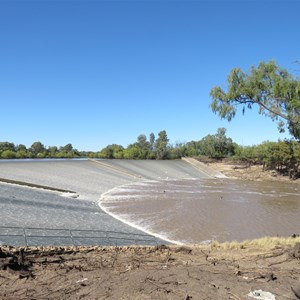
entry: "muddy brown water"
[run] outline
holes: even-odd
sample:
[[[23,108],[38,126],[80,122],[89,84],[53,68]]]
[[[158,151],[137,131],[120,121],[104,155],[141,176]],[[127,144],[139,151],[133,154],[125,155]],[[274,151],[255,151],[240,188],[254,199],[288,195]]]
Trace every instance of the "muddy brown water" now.
[[[171,180],[151,181],[129,184],[114,189],[104,194],[100,201],[100,206],[110,214],[125,222],[164,238],[181,243],[199,243],[212,240],[225,241],[239,241],[267,236],[289,236],[300,233],[300,186],[295,184],[275,182],[246,182],[228,179],[200,179],[192,180]]]

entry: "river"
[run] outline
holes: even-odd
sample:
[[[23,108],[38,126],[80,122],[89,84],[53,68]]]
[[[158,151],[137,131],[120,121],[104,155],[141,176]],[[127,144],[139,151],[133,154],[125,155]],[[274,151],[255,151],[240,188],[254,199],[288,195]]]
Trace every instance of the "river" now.
[[[295,233],[299,233],[300,223],[300,186],[292,183],[243,181],[228,179],[189,179],[185,180],[166,180],[139,182],[115,188],[103,195],[100,201],[100,206],[108,213],[127,223],[169,240],[181,243],[199,243],[212,240],[225,241],[239,241],[267,236],[290,236]]]

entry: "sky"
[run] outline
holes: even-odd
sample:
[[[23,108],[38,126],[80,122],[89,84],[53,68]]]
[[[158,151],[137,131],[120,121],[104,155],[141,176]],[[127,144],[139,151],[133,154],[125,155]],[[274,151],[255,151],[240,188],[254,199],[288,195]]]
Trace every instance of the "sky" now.
[[[280,66],[299,76],[300,65],[294,62],[300,59],[299,25],[300,1],[244,0],[237,1],[179,0],[92,1],[86,0],[0,0],[0,141],[8,141],[30,147],[33,142],[40,141],[46,146],[62,146],[70,143],[78,150],[98,151],[109,144],[119,144],[125,147],[134,142],[141,133],[147,136],[152,132],[157,136],[161,130],[166,130],[170,143],[196,141],[209,134],[215,134],[220,127],[227,127],[227,136],[240,145],[258,144],[264,141],[288,138],[289,134],[279,134],[276,124],[266,117],[259,115],[255,109],[238,114],[230,123],[216,115],[210,109],[210,90],[218,84],[225,89],[227,76],[234,67],[241,67],[245,72],[262,61],[275,60]]]

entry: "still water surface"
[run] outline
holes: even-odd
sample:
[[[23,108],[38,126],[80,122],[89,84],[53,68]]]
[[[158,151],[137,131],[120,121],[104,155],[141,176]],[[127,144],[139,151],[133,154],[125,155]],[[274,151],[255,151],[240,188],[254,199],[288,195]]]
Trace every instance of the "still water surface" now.
[[[100,202],[100,206],[109,213],[130,224],[173,241],[185,243],[198,243],[211,240],[226,241],[251,239],[266,236],[289,236],[295,233],[300,233],[300,186],[292,183],[266,182],[245,182],[229,179],[220,179],[216,180],[208,179],[195,180],[171,180],[140,182],[116,188],[103,195]]]

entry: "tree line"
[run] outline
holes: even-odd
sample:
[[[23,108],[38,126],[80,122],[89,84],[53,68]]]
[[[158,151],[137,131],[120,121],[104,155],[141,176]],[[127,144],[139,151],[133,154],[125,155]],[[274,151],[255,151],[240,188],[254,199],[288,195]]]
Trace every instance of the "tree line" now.
[[[171,144],[165,130],[159,132],[157,137],[152,133],[148,137],[144,134],[140,134],[137,138],[136,142],[129,144],[126,149],[121,145],[115,144],[109,145],[97,152],[87,151],[79,151],[73,148],[72,144],[68,144],[60,147],[54,146],[46,147],[40,142],[35,142],[27,149],[25,145],[18,145],[8,142],[0,142],[0,158],[4,159],[21,158],[80,158],[84,157],[108,159],[154,159],[158,160],[175,159],[179,159],[182,157],[193,157],[201,159],[207,158],[212,159],[221,159],[225,158],[240,162],[249,165],[263,165],[263,169],[275,169],[280,172],[288,174],[292,178],[298,177],[300,162],[300,142],[295,140],[280,140],[276,142],[266,141],[258,145],[246,146],[239,145],[233,141],[230,137],[227,137],[225,128],[219,128],[215,134],[210,134],[197,141],[193,141],[181,143]]]
[[[72,144],[66,144],[68,145],[58,147],[56,146],[45,147],[44,144],[39,141],[35,141],[29,148],[22,144],[15,145],[14,143],[10,142],[0,142],[0,158],[5,159],[15,159],[38,158],[77,158],[86,156],[88,154],[85,152],[81,152],[73,148]]]

